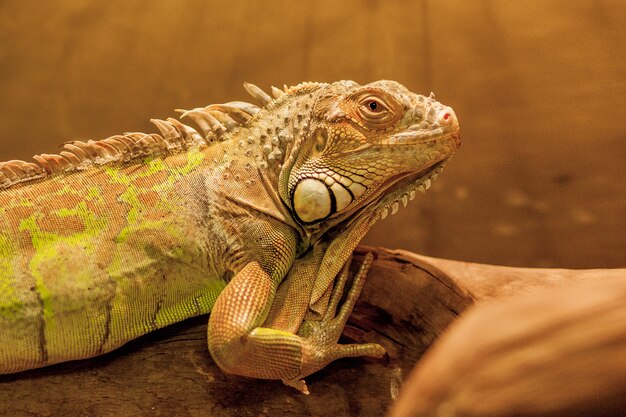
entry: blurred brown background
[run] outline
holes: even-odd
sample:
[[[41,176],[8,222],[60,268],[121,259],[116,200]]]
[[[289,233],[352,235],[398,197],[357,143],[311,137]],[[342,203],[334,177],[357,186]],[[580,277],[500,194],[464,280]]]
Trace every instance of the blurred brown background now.
[[[454,107],[461,121],[463,147],[431,191],[374,228],[365,240],[368,244],[407,249],[434,256],[511,265],[581,267],[617,267],[626,265],[626,31],[624,23],[626,3],[620,0],[434,1],[201,1],[5,1],[0,2],[0,160],[32,157],[33,153],[53,152],[58,144],[69,139],[101,138],[124,131],[153,130],[147,119],[175,115],[172,110],[247,98],[240,84],[247,80],[265,88],[307,81],[350,79],[363,83],[383,78],[398,80],[413,91],[436,94],[439,100]]]

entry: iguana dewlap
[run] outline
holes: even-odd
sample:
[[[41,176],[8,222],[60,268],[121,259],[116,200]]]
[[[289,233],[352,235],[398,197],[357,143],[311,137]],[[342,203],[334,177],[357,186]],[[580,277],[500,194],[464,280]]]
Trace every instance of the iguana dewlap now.
[[[372,257],[367,257],[343,304],[339,306],[353,249],[372,224],[425,190],[460,144],[458,123],[453,110],[428,97],[414,94],[394,81],[380,81],[361,86],[349,80],[330,84],[306,83],[282,90],[272,88],[273,98],[252,84],[245,87],[263,106],[236,101],[183,112],[197,125],[197,130],[173,119],[153,121],[161,134],[128,133],[98,141],[66,143],[60,155],[36,155],[36,163],[13,161],[0,163],[0,373],[11,373],[65,361],[91,357],[112,350],[141,335],[186,318],[210,312],[207,343],[213,359],[226,372],[258,378],[280,379],[306,393],[303,378],[340,357],[385,354],[380,344],[342,345],[336,344],[362,285]]]

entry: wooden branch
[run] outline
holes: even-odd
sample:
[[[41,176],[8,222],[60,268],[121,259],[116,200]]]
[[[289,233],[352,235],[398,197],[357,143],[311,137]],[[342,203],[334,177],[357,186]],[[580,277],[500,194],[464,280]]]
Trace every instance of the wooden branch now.
[[[156,332],[132,342],[112,353],[96,358],[0,377],[0,415],[24,416],[41,415],[218,415],[223,416],[264,415],[305,416],[309,415],[360,416],[380,416],[385,414],[402,386],[402,380],[426,350],[463,311],[480,299],[509,297],[547,287],[566,286],[575,281],[598,281],[610,275],[624,275],[624,270],[592,271],[534,270],[471,264],[429,258],[407,252],[373,248],[358,248],[352,267],[356,268],[365,251],[373,251],[377,257],[359,302],[344,333],[347,341],[379,341],[389,350],[389,363],[359,359],[341,360],[307,379],[312,395],[304,396],[277,381],[263,381],[225,375],[212,362],[206,348],[206,317],[195,318]]]
[[[392,417],[450,415],[455,416],[616,416],[626,414],[626,270],[575,270],[516,268],[475,264],[431,258],[400,251],[396,255],[426,269],[436,268],[474,300],[497,299],[491,303],[481,303],[466,313],[419,363],[409,380],[401,398],[392,412]]]
[[[430,416],[536,417],[540,416],[563,417],[626,416],[626,273],[622,270],[621,275],[591,282],[578,283],[571,287],[547,290],[490,303],[480,304],[466,312],[420,361],[408,380],[400,399],[391,413],[391,417]]]

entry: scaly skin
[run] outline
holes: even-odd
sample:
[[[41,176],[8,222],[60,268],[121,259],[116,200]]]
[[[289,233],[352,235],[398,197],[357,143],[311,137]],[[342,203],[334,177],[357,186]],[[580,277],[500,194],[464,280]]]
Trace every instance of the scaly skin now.
[[[362,87],[348,80],[331,84],[306,83],[284,90],[273,89],[274,100],[253,85],[245,86],[264,106],[235,102],[185,112],[200,127],[201,133],[172,119],[155,122],[163,135],[126,134],[95,142],[67,144],[61,155],[39,155],[36,164],[13,160],[0,166],[0,373],[11,373],[69,360],[91,357],[114,349],[143,334],[175,322],[211,311],[208,328],[208,347],[216,363],[226,372],[258,378],[277,379],[308,393],[303,378],[336,359],[351,356],[382,356],[385,350],[377,344],[338,345],[338,339],[360,291],[372,259],[368,256],[338,312],[352,250],[374,222],[414,197],[416,189],[423,191],[460,144],[455,112],[428,97],[415,95],[393,81],[380,81]]]

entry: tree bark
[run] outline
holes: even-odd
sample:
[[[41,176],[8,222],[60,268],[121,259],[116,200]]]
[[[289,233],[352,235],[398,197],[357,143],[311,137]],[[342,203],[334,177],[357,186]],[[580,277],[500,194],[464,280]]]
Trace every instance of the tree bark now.
[[[373,251],[376,258],[362,294],[344,334],[346,341],[377,341],[387,348],[390,357],[384,361],[357,359],[340,360],[307,379],[312,395],[305,396],[277,381],[256,380],[226,375],[219,370],[210,358],[206,346],[206,316],[188,320],[133,341],[112,353],[88,360],[67,363],[13,375],[0,376],[0,415],[26,416],[39,415],[107,415],[258,416],[280,415],[287,416],[380,416],[386,413],[401,389],[404,378],[423,354],[462,312],[481,300],[493,299],[505,306],[513,303],[521,293],[542,292],[545,288],[574,286],[578,283],[594,282],[601,295],[594,299],[606,300],[607,292],[618,298],[617,291],[603,290],[605,281],[624,282],[626,270],[543,270],[482,265],[430,258],[403,251],[361,247],[357,250],[353,264],[355,270],[365,252]],[[464,339],[473,335],[471,331],[460,338],[449,337],[443,354],[429,353],[418,369],[422,373],[428,371],[428,381],[411,379],[406,391],[422,392],[425,386],[442,378],[440,386],[451,380],[466,381],[450,369],[424,371],[421,365],[453,359],[465,350]],[[606,313],[589,322],[596,329],[603,329],[603,318],[615,324],[604,332],[590,334],[590,338],[601,333],[600,344],[614,331],[616,352],[624,353],[623,317]],[[474,330],[486,323],[497,341],[501,326],[489,326],[492,315],[501,313],[489,310],[474,321]],[[431,406],[447,396],[447,391],[433,389],[434,395],[426,398]],[[527,314],[540,321],[542,305],[535,308],[531,304]],[[488,402],[489,391],[479,391],[484,396],[475,399],[476,403]],[[610,361],[602,351],[595,351],[597,361]],[[403,403],[414,404],[417,397],[404,396]],[[507,316],[503,313],[501,321],[513,329],[516,325],[505,320]],[[407,412],[395,410],[396,415],[412,415],[412,408]],[[560,310],[566,323],[569,309]],[[524,341],[523,327],[515,336]],[[495,360],[491,365],[495,372],[501,370]],[[588,392],[593,393],[602,385],[595,384]],[[540,333],[532,333],[534,340],[541,340]],[[560,297],[555,304],[559,305],[568,298]],[[511,397],[500,397],[504,405]],[[574,333],[584,328],[572,328]]]

